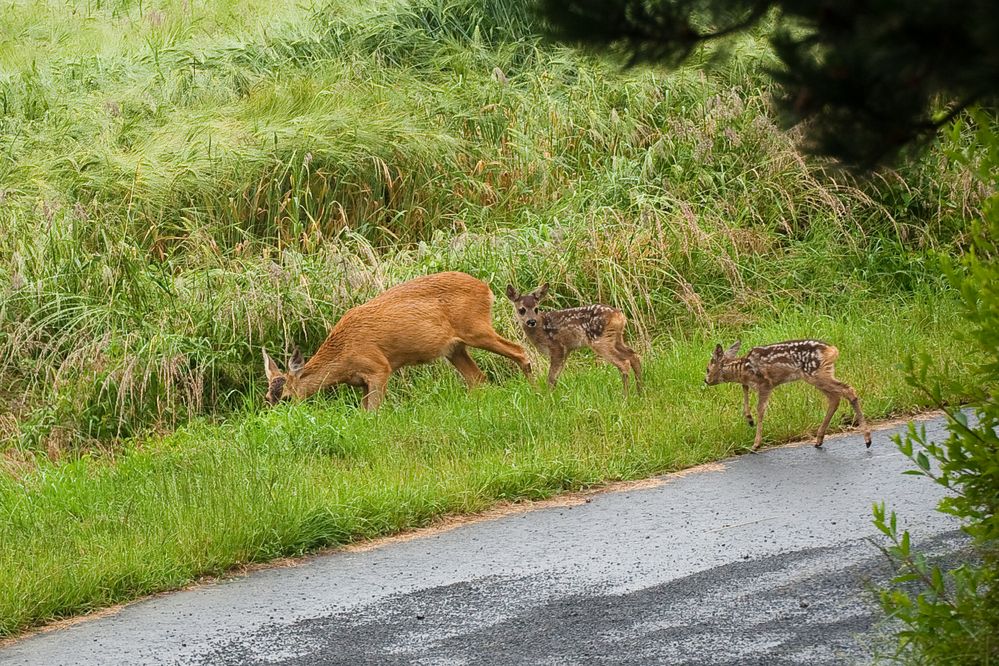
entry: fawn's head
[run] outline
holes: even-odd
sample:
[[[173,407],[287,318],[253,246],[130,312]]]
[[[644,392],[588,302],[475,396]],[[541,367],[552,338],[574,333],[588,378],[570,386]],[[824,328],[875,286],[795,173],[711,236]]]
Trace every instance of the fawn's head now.
[[[527,328],[535,328],[540,321],[538,306],[540,302],[548,292],[549,286],[547,282],[532,292],[524,294],[519,294],[513,285],[508,284],[506,288],[506,294],[508,298],[513,304],[515,315],[521,325]]]
[[[730,361],[735,359],[741,346],[741,341],[738,341],[725,351],[720,344],[716,345],[714,351],[707,367],[705,382],[708,385],[715,385],[723,382],[723,368],[726,362]]]
[[[296,346],[289,360],[287,372],[281,372],[276,362],[272,360],[264,349],[263,353],[266,377],[268,382],[268,388],[265,398],[268,405],[275,405],[283,399],[298,396],[297,387],[299,376],[304,365],[304,361],[300,349]]]

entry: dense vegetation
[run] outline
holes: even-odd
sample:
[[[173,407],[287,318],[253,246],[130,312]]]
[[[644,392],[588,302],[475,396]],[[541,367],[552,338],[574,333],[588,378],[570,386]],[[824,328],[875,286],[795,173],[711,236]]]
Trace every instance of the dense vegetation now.
[[[947,274],[961,295],[962,315],[968,325],[961,338],[966,348],[980,351],[982,360],[974,369],[971,380],[956,376],[929,355],[917,355],[909,361],[910,382],[942,407],[955,390],[969,395],[970,412],[947,408],[949,437],[936,443],[911,424],[906,438],[897,438],[898,447],[916,463],[912,472],[929,478],[948,490],[937,509],[957,518],[969,538],[972,555],[953,567],[940,566],[913,547],[909,531],[899,531],[895,511],[888,512],[884,504],[875,507],[875,523],[890,540],[884,551],[898,566],[898,576],[881,594],[882,605],[889,616],[901,623],[897,644],[890,656],[898,663],[919,664],[989,665],[999,662],[999,380],[999,193],[994,193],[984,203],[983,218],[971,225],[972,251],[958,263],[948,265]],[[976,110],[977,132],[976,153],[957,156],[975,166],[983,181],[999,184],[999,133],[981,110]]]
[[[740,426],[736,392],[698,388],[713,340],[740,335],[748,345],[799,336],[833,337],[843,353],[840,374],[856,385],[872,417],[913,410],[930,403],[895,367],[910,351],[926,352],[964,373],[968,358],[950,339],[959,306],[937,267],[938,255],[962,251],[966,219],[976,216],[988,189],[971,166],[935,149],[920,161],[861,183],[806,158],[774,123],[760,66],[773,58],[760,38],[741,37],[728,60],[708,70],[629,70],[544,43],[520,4],[506,0],[346,1],[310,6],[244,0],[113,2],[24,0],[0,14],[0,452],[0,633],[182,583],[201,573],[424,523],[445,513],[679,467],[727,454],[752,436]],[[526,385],[504,361],[477,356],[500,384],[467,397],[446,365],[415,369],[392,381],[388,408],[377,415],[358,414],[350,391],[263,414],[261,350],[314,349],[341,312],[403,278],[444,269],[465,270],[495,285],[550,282],[560,304],[601,300],[626,308],[649,365],[649,393],[639,401],[621,402],[615,374],[580,357],[553,396]],[[773,403],[768,436],[783,440],[815,427],[822,411],[817,398],[791,387]],[[945,137],[945,149],[971,145],[970,131]],[[516,337],[505,307],[497,307],[497,326]],[[703,49],[694,64],[713,60]]]
[[[683,63],[700,43],[721,41],[770,21],[769,39],[780,63],[769,71],[779,84],[776,104],[787,125],[806,123],[805,134],[811,151],[863,168],[898,159],[900,150],[922,149],[939,131],[976,102],[994,107],[999,100],[999,20],[991,0],[924,0],[917,5],[895,0],[867,0],[860,2],[833,0],[661,0],[643,3],[632,0],[538,0],[553,32],[564,39],[624,53],[631,62]]]

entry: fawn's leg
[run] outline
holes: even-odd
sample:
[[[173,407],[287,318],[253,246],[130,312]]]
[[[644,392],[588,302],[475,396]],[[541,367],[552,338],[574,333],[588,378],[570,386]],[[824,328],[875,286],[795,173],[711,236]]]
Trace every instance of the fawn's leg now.
[[[827,374],[809,382],[828,395],[834,393],[837,397],[837,405],[839,398],[846,398],[852,406],[858,427],[863,431],[866,446],[871,447],[871,435],[862,412],[859,398],[855,390],[849,385],[836,379],[833,375],[833,371],[831,367]],[[825,428],[820,431],[824,435]],[[827,420],[832,417],[828,414]],[[818,445],[822,444],[820,439]]]
[[[472,388],[485,380],[485,376],[468,353],[466,346],[463,344],[458,344],[447,357],[447,358],[461,374],[468,387]]]
[[[815,447],[819,449],[822,445],[827,428],[840,403],[840,397],[838,393],[833,391],[821,391],[826,395],[828,402],[828,408],[824,419],[818,431],[816,438]]]
[[[551,348],[549,354],[550,360],[550,364],[548,376],[548,384],[550,388],[554,388],[564,366],[567,356],[567,352],[561,349],[555,348]]]
[[[841,386],[842,393],[850,403],[856,418],[858,427],[863,431],[866,448],[871,447],[871,433],[867,426],[861,407],[859,397],[854,389],[850,386],[842,382],[838,382]]]
[[[626,358],[630,366],[635,378],[636,389],[638,393],[642,393],[642,367],[640,359],[637,353],[631,348],[624,343],[623,339],[619,339],[616,345],[616,349],[618,353]]]
[[[753,447],[753,451],[758,450],[762,443],[762,433],[763,423],[766,407],[772,391],[772,389],[762,387],[758,389],[757,418],[757,429]]]
[[[743,414],[749,426],[752,427],[755,425],[751,412],[750,399],[750,389],[748,385],[743,385]]]
[[[595,353],[618,369],[622,376],[624,394],[626,398],[629,393],[629,370],[631,366],[629,361],[625,356],[618,352],[617,346],[614,340],[605,337],[594,342],[591,346]]]
[[[865,444],[867,448],[870,448],[872,442],[870,430],[867,426],[860,404],[859,398],[851,387],[850,389],[854,396],[852,399],[848,399],[859,422],[858,425],[864,434]]]

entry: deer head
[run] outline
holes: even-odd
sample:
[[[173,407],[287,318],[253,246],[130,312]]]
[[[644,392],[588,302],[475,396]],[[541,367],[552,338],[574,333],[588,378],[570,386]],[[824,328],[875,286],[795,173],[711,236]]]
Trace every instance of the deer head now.
[[[513,285],[508,284],[506,288],[506,295],[513,304],[515,315],[520,324],[526,328],[532,329],[536,327],[540,320],[538,306],[549,290],[549,284],[545,283],[534,291],[526,294],[519,294]]]
[[[733,360],[736,358],[741,346],[741,341],[737,341],[725,351],[719,343],[715,348],[708,365],[705,379],[705,383],[709,385],[715,385],[723,382],[723,368],[726,362]]]
[[[283,399],[298,396],[297,386],[301,371],[305,364],[300,350],[296,345],[288,362],[288,372],[282,372],[274,360],[263,350],[265,372],[268,383],[268,390],[265,397],[267,404],[275,405]]]

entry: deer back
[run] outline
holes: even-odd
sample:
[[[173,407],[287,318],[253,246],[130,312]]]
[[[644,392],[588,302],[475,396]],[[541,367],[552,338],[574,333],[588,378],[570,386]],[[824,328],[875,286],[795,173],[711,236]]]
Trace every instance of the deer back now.
[[[772,381],[781,382],[790,381],[815,374],[823,367],[831,366],[838,356],[837,348],[822,341],[810,339],[806,340],[793,340],[751,349],[746,358],[751,369]]]
[[[494,296],[488,286],[480,280],[462,272],[447,272],[417,278],[392,287],[370,301],[348,311],[335,326],[310,363],[326,356],[336,356],[338,363],[350,363],[352,359],[375,355],[385,358],[394,369],[403,365],[430,361],[445,355],[459,339],[485,327],[491,328],[491,308]]]
[[[590,345],[608,330],[616,327],[623,328],[626,319],[621,311],[609,306],[597,304],[586,306],[546,312],[542,321],[542,333],[567,349],[574,349]]]

